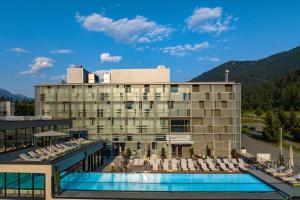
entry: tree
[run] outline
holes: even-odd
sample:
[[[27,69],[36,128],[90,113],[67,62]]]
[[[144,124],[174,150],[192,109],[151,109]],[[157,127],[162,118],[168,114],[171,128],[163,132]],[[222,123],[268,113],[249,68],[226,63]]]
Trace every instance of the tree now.
[[[282,127],[285,129],[287,129],[289,126],[289,122],[288,117],[284,111],[282,110],[284,109],[280,109],[278,113],[278,118]]]
[[[289,128],[288,128],[290,131],[298,126],[298,123],[296,114],[293,109],[290,113],[288,121],[289,123]]]
[[[264,139],[270,142],[273,142],[278,143],[279,139],[279,134],[280,122],[278,118],[279,117],[274,117],[271,112],[267,112],[265,119],[265,127],[263,131],[263,135]]]

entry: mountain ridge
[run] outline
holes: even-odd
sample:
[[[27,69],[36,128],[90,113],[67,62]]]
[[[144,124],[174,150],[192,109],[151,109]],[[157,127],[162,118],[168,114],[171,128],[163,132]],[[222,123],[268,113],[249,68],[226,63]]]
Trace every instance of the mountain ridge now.
[[[229,80],[238,82],[243,83],[247,85],[255,85],[268,82],[268,81],[277,79],[287,74],[300,68],[300,46],[299,46],[292,49],[274,54],[264,58],[257,60],[252,60],[240,61],[232,60],[222,64],[206,72],[205,72],[190,80],[191,82],[204,81],[224,81],[224,70],[226,69],[230,70],[229,76]]]
[[[26,95],[18,94],[14,94],[7,90],[2,88],[0,88],[0,97],[2,97],[4,99],[16,101],[23,100],[30,100],[31,98],[24,96]]]

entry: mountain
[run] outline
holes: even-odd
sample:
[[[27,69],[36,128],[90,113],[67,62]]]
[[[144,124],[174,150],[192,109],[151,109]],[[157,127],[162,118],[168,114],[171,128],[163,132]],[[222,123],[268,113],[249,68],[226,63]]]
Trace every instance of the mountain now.
[[[229,80],[242,83],[244,86],[253,85],[259,85],[267,82],[271,80],[274,80],[300,68],[300,46],[293,49],[270,56],[259,60],[247,61],[230,61],[219,66],[196,77],[191,80],[192,82],[203,81],[224,81],[224,69],[226,68],[230,71],[229,76]]]
[[[12,100],[16,101],[21,100],[29,100],[32,98],[29,98],[21,94],[13,94],[10,92],[4,89],[1,89],[0,87],[0,98]]]

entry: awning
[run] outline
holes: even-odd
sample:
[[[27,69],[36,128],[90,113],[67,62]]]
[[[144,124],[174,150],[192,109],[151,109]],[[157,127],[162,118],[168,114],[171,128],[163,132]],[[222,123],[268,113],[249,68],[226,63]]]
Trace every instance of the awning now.
[[[52,137],[65,136],[69,136],[69,134],[59,132],[55,131],[47,131],[43,132],[37,133],[32,136],[37,137]]]

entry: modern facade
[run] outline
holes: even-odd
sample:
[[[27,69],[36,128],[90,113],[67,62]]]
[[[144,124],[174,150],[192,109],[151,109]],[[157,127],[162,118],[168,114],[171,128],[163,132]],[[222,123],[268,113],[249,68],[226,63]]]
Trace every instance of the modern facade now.
[[[160,154],[163,148],[170,155],[188,157],[192,148],[194,155],[204,154],[227,155],[230,150],[228,148],[240,150],[240,110],[240,84],[232,82],[178,83],[162,82],[144,83],[140,80],[132,84],[128,78],[126,83],[120,79],[121,83],[87,84],[42,84],[36,86],[36,97],[35,114],[49,116],[73,118],[73,127],[83,127],[89,129],[89,138],[100,138],[112,143],[116,152],[123,151],[129,148],[133,151],[133,155],[139,155]]]

